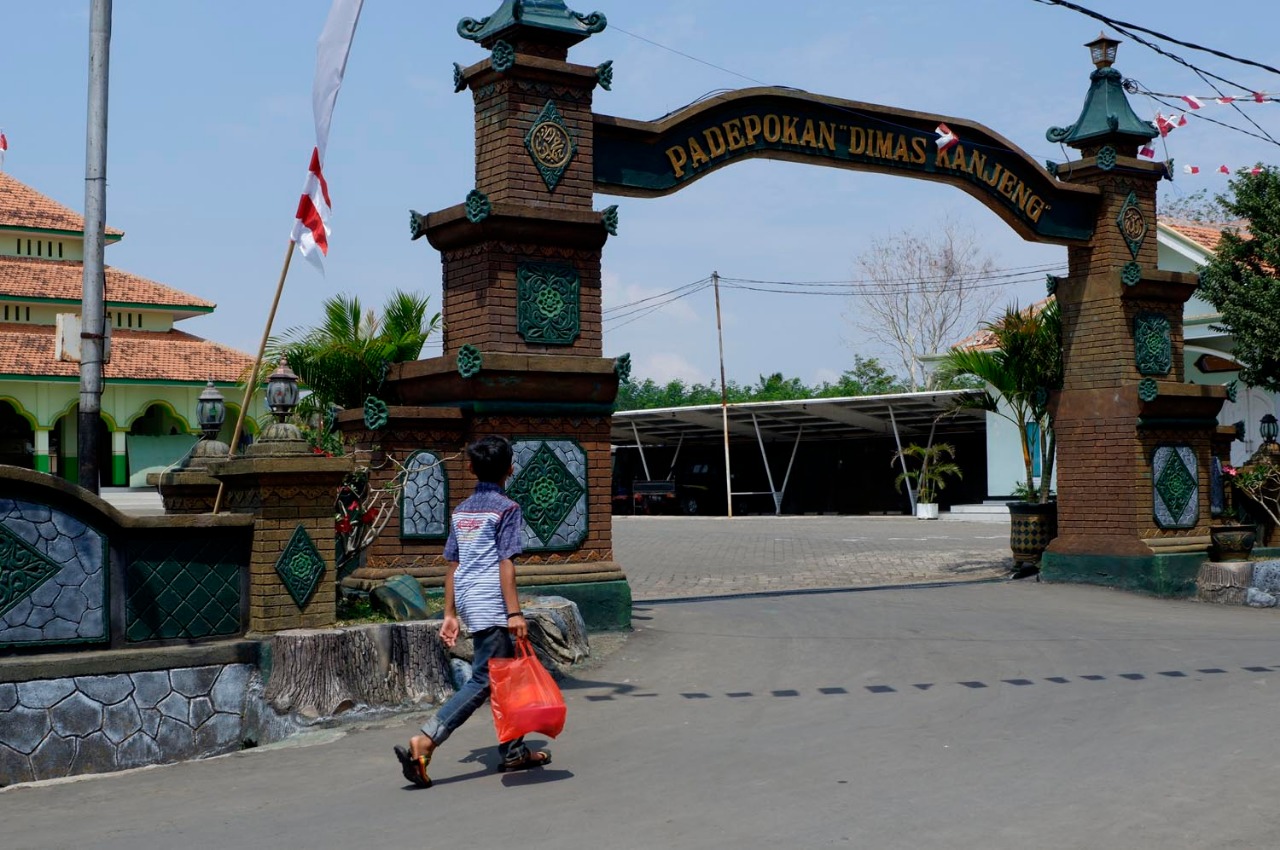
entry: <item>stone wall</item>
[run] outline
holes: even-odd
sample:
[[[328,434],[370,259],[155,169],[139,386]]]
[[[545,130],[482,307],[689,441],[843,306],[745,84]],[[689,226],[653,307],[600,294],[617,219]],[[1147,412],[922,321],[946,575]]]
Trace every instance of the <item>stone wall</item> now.
[[[111,771],[220,754],[240,749],[245,738],[249,685],[256,668],[245,663],[0,683],[0,786],[29,781]]]

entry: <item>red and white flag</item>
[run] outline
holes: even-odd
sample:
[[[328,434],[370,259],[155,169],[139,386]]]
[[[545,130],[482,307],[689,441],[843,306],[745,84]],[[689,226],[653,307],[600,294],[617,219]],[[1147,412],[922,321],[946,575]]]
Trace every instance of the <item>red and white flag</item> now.
[[[1155,124],[1162,138],[1165,137],[1176,127],[1167,119],[1161,113],[1157,112]]]
[[[317,46],[317,66],[313,89],[313,109],[316,139],[291,236],[304,257],[323,271],[322,258],[327,255],[330,230],[328,223],[331,207],[327,183],[323,171],[323,164],[334,106],[342,81],[363,0],[334,0]]]
[[[1203,104],[1201,100],[1191,95],[1185,95],[1180,98],[1193,110],[1198,110],[1202,108]]]
[[[1219,104],[1226,105],[1234,103],[1236,100],[1236,98],[1231,96],[1224,96],[1214,99]]]
[[[1255,166],[1250,169],[1250,175],[1256,175],[1262,173],[1263,169],[1259,166]]]
[[[935,130],[938,136],[937,145],[939,152],[944,152],[957,145],[960,141],[957,135],[944,123],[940,123]]]
[[[1193,174],[1197,174],[1201,171],[1198,166],[1190,165],[1184,165],[1183,169],[1185,173],[1195,175]]]
[[[1253,98],[1256,103],[1266,103],[1266,94],[1263,92],[1253,92]]]
[[[0,169],[3,169],[5,155],[8,149],[8,145],[7,138],[2,128],[0,130]]]
[[[1154,159],[1156,152],[1149,144],[1141,148],[1139,155],[1146,158]]]
[[[1231,172],[1228,166],[1224,164],[1219,167],[1218,170],[1220,173],[1230,175]]]

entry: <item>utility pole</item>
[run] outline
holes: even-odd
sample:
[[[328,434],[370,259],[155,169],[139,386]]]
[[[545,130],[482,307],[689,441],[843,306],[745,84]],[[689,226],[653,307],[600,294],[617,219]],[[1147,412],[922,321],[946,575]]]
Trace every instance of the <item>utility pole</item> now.
[[[84,256],[82,285],[80,387],[78,419],[78,479],[81,486],[95,493],[99,491],[99,438],[104,350],[104,299],[105,277],[104,265],[109,62],[112,8],[112,0],[92,0],[91,6],[87,127]]]
[[[731,473],[727,408],[727,389],[725,372],[722,325],[718,271],[713,271],[712,276],[715,298],[717,327],[719,350],[720,379],[722,402],[722,415],[726,484],[727,514],[729,518],[733,518]]]

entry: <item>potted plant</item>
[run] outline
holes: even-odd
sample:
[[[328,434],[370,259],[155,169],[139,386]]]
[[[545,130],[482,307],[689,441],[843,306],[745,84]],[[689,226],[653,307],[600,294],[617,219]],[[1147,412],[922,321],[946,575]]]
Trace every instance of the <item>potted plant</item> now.
[[[1248,518],[1243,502],[1246,498],[1265,512],[1274,526],[1280,526],[1280,467],[1272,459],[1275,455],[1259,451],[1248,463],[1239,469],[1223,464],[1222,471],[1232,485],[1232,513],[1238,524],[1215,526],[1210,529],[1212,545],[1219,555],[1216,559],[1244,560],[1248,558],[1257,539],[1258,525],[1245,522]]]
[[[1039,558],[1057,532],[1056,504],[1051,497],[1056,448],[1049,407],[1050,394],[1062,385],[1060,312],[1056,299],[1050,299],[1041,306],[1022,310],[1012,305],[999,320],[985,324],[991,342],[983,347],[950,350],[942,361],[941,374],[953,377],[968,375],[981,379],[987,387],[980,397],[962,400],[957,407],[984,410],[1012,422],[1018,434],[1024,463],[1025,478],[1015,490],[1016,501],[1009,503],[1011,522],[1010,540],[1015,570],[1038,571]],[[1041,460],[1041,477],[1036,482],[1034,462],[1037,452]]]
[[[962,478],[962,471],[959,466],[950,460],[955,454],[954,446],[946,443],[925,445],[911,444],[895,453],[890,464],[902,464],[903,470],[895,480],[895,487],[900,492],[905,484],[915,492],[916,504],[915,516],[919,519],[938,519],[939,507],[936,500],[938,492],[945,488],[947,476]],[[908,466],[907,458],[919,461],[919,468],[913,469]]]

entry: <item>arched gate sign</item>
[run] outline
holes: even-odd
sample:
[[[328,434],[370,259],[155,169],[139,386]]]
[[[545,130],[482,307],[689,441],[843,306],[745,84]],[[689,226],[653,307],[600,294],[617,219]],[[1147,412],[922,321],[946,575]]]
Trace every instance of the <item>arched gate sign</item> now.
[[[431,451],[444,458],[470,435],[495,432],[517,436],[521,454],[512,490],[526,501],[526,554],[517,565],[521,585],[553,585],[591,611],[629,599],[624,576],[613,558],[610,531],[609,418],[618,380],[629,371],[629,358],[603,358],[599,264],[604,243],[619,230],[618,207],[593,210],[595,192],[650,198],[677,191],[716,169],[756,156],[947,182],[975,196],[1026,239],[1069,245],[1069,275],[1050,281],[1063,310],[1065,384],[1053,403],[1059,454],[1059,533],[1044,561],[1047,577],[1137,586],[1168,593],[1186,592],[1201,556],[1182,554],[1207,544],[1210,457],[1221,448],[1215,417],[1224,397],[1223,389],[1183,384],[1182,305],[1197,284],[1194,276],[1156,270],[1155,190],[1167,167],[1135,156],[1157,131],[1130,109],[1114,62],[1116,42],[1103,38],[1090,44],[1095,66],[1081,114],[1073,125],[1049,130],[1048,137],[1080,152],[1073,162],[1039,164],[998,134],[973,122],[774,88],[746,89],[691,105],[653,123],[594,114],[594,92],[612,87],[613,63],[590,67],[568,62],[569,47],[605,28],[604,15],[574,13],[560,0],[505,0],[489,18],[462,20],[458,32],[490,53],[471,67],[454,66],[456,89],[470,92],[475,104],[476,182],[464,203],[410,221],[414,238],[425,235],[443,257],[444,356],[395,367],[387,380],[393,403],[383,432],[368,436],[389,452]],[[440,542],[405,537],[376,548],[369,570],[406,569],[431,581],[441,574]],[[940,123],[957,135],[961,143],[939,150]],[[1147,357],[1154,328],[1170,358]],[[471,488],[457,481],[447,492],[454,502]],[[459,463],[449,473],[466,479]]]

